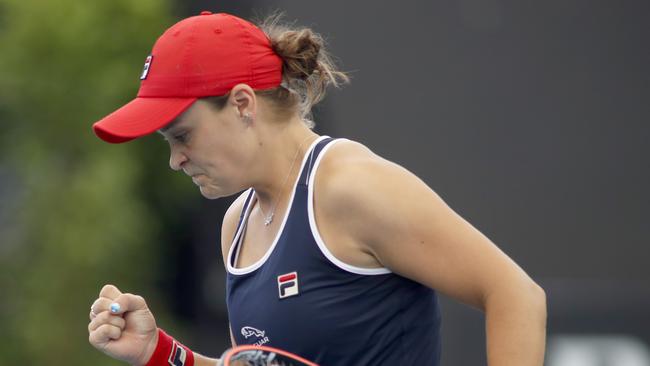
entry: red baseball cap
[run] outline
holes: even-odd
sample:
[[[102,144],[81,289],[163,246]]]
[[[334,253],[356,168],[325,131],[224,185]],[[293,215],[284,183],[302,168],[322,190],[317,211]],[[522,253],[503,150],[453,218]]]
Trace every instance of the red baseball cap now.
[[[229,14],[204,11],[200,15],[183,19],[165,31],[157,40],[150,55],[146,59],[141,76],[141,84],[136,98],[111,114],[93,124],[93,130],[98,137],[110,143],[122,143],[152,133],[168,124],[201,97],[220,96],[229,92],[237,84],[244,83],[257,90],[270,89],[279,86],[282,80],[282,59],[273,51],[268,38],[259,28],[245,20]]]

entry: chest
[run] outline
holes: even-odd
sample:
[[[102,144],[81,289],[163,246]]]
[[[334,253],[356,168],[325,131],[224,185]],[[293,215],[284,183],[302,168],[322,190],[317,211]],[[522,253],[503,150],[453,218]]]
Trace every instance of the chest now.
[[[291,210],[291,207],[287,207],[289,203],[285,203],[275,214],[275,218],[270,225],[264,225],[264,216],[257,205],[253,206],[247,219],[235,251],[235,259],[232,264],[237,268],[244,268],[249,267],[263,260],[270,255],[273,248],[285,231],[303,231],[309,239],[313,239],[314,229],[309,225],[306,209],[303,214],[305,221],[297,229],[295,223],[289,222],[287,228],[282,218],[287,214],[287,210]],[[328,217],[319,209],[319,205],[315,204],[313,214],[316,230],[316,234],[325,244],[328,250],[337,258],[348,264],[364,268],[378,268],[383,267],[376,258],[348,233],[336,227]],[[293,207],[294,211],[300,207]]]
[[[250,275],[236,276],[229,274],[227,282],[227,299],[229,316],[236,344],[266,345],[286,349],[312,358],[337,341],[342,342],[331,349],[340,349],[383,332],[379,324],[386,324],[384,317],[395,317],[403,305],[401,297],[391,297],[391,286],[381,286],[386,281],[391,282],[390,276],[368,277],[347,274],[332,266],[325,260],[314,257],[307,261],[303,252],[301,261],[288,260],[276,261],[271,259]]]
[[[234,265],[237,268],[245,268],[250,266],[259,261],[268,253],[280,232],[280,225],[276,220],[269,225],[264,225],[261,215],[257,215],[254,208],[244,228],[236,250]]]

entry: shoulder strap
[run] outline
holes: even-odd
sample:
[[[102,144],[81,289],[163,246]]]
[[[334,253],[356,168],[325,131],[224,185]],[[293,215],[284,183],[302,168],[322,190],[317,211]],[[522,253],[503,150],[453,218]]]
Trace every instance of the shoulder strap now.
[[[254,191],[254,189],[250,188],[249,188],[246,199],[242,208],[237,226],[235,231],[233,235],[233,242],[241,228],[242,225],[247,211],[249,206],[251,203],[253,197]]]
[[[298,185],[307,186],[312,169],[318,157],[325,146],[335,139],[330,137],[326,137],[317,143],[312,150],[309,155],[306,163],[301,173]]]

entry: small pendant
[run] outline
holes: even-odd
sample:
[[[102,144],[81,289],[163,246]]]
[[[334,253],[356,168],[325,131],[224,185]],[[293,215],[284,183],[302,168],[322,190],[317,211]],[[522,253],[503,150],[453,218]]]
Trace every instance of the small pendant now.
[[[273,218],[274,214],[272,212],[265,220],[264,222],[265,226],[269,226],[273,220]]]

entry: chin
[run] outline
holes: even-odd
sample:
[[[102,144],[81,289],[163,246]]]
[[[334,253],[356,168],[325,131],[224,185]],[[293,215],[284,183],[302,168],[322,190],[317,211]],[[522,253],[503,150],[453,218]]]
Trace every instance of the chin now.
[[[201,186],[199,189],[202,196],[207,199],[211,199],[209,200],[220,198],[225,196],[213,189],[208,188]]]
[[[204,198],[209,199],[211,200],[230,196],[238,192],[232,192],[221,189],[219,189],[212,187],[200,186],[199,189],[201,194]]]

